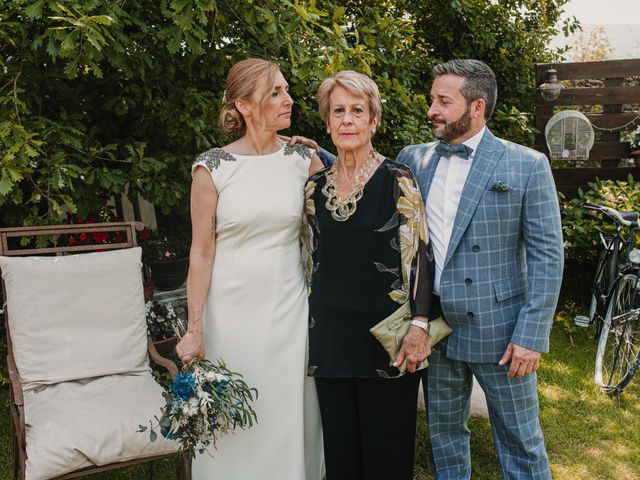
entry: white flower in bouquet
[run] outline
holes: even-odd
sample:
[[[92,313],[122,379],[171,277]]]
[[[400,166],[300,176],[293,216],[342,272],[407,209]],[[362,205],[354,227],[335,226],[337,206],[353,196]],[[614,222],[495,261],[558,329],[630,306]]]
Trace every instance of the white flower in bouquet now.
[[[229,378],[217,372],[211,371],[209,371],[205,373],[205,377],[207,381],[214,382],[220,382],[229,381]]]

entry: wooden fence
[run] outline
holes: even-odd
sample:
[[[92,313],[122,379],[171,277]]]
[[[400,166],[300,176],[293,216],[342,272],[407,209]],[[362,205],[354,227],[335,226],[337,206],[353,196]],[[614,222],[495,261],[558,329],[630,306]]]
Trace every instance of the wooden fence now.
[[[596,136],[596,141],[591,149],[587,166],[572,168],[554,168],[553,172],[557,189],[569,196],[575,195],[578,187],[597,178],[606,179],[626,179],[629,174],[640,177],[640,168],[632,166],[618,166],[621,159],[630,157],[629,142],[620,141],[620,131],[632,130],[639,124],[640,81],[640,59],[550,64],[536,64],[536,85],[540,85],[547,80],[547,69],[556,68],[559,81],[576,81],[574,83],[587,86],[565,87],[556,100],[548,101],[542,98],[539,89],[536,94],[535,126],[540,131],[536,136],[535,149],[549,155],[544,134],[545,127],[549,119],[558,111],[557,107],[578,109],[584,106],[601,106],[601,113],[584,113],[593,125]],[[636,76],[636,82],[631,81]]]

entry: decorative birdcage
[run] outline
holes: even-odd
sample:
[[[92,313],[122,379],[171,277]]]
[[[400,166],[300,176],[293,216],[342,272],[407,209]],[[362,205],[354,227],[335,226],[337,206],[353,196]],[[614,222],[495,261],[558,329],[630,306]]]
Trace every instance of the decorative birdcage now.
[[[550,155],[550,160],[587,160],[594,141],[594,132],[591,124],[587,117],[581,112],[573,110],[564,110],[551,117],[547,123],[545,129],[545,136]]]

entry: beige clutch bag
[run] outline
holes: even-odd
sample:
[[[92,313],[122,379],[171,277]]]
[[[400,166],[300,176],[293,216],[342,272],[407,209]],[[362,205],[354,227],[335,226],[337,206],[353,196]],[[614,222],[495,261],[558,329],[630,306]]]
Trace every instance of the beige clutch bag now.
[[[396,359],[405,336],[408,331],[412,316],[409,302],[406,302],[390,315],[370,329],[370,331],[382,345],[388,353],[392,364]],[[448,335],[453,331],[447,323],[441,316],[430,321],[428,344],[432,347]],[[397,367],[401,375],[406,372],[406,359],[401,366]],[[421,369],[428,366],[428,361],[426,360],[418,367]]]

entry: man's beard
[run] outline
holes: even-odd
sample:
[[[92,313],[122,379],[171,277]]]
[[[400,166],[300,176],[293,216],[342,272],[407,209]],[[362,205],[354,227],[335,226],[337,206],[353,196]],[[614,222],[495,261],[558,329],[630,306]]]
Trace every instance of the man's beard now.
[[[471,107],[469,104],[466,111],[459,119],[449,123],[445,123],[443,128],[442,124],[438,124],[432,123],[431,131],[434,136],[439,139],[448,143],[465,134],[470,131],[472,118],[471,111]]]

